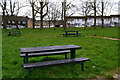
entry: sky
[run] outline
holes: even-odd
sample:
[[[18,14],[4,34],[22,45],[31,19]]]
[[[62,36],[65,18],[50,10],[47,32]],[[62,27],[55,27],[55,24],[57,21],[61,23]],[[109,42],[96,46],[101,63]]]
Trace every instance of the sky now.
[[[22,8],[20,11],[19,16],[23,16],[27,15],[27,16],[31,17],[31,7],[29,5],[28,7]],[[111,14],[118,14],[118,3],[120,0],[111,0],[112,3],[114,3],[114,5],[112,9]],[[67,1],[67,2],[72,1],[72,3],[77,5],[79,3],[77,2],[81,0],[68,0]],[[26,2],[29,0],[17,0],[20,2],[24,5],[28,3]],[[63,1],[63,0],[48,0],[51,2],[58,2],[59,1],[59,3]],[[79,16],[79,14],[78,13],[80,12],[77,12],[72,16]],[[82,1],[86,1],[84,0],[82,0]],[[1,13],[1,8],[0,11]],[[102,0],[104,1],[106,0]],[[91,0],[89,0],[89,1],[90,1]]]

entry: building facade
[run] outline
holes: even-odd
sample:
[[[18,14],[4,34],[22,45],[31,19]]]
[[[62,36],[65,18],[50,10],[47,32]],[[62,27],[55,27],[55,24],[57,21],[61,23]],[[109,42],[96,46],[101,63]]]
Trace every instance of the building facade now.
[[[85,17],[83,16],[69,16],[71,17],[66,17],[67,19],[67,25],[70,27],[84,27],[85,25]],[[104,20],[104,25],[105,27],[116,26],[120,26],[119,22],[120,24],[120,15],[111,15],[109,16],[103,16]],[[89,28],[90,27],[94,25],[94,16],[87,16],[87,20],[86,24]],[[102,26],[102,23],[101,16],[96,16],[96,25],[98,26]]]
[[[120,15],[111,15],[111,25],[115,26],[119,26],[120,28]]]
[[[6,24],[7,22],[6,27],[9,28],[16,28],[16,26],[17,24],[19,28],[23,28],[29,26],[27,25],[28,23],[29,18],[28,17],[18,16],[5,16]],[[3,24],[2,17],[1,15],[0,19],[1,17],[0,21],[0,25],[2,25],[3,26],[2,22]]]

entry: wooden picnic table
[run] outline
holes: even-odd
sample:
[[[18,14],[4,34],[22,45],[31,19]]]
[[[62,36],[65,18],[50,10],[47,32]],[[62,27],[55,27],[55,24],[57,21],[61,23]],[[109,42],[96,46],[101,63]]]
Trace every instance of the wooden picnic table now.
[[[25,54],[25,63],[28,63],[28,54],[33,53],[37,53],[42,52],[40,53],[45,52],[52,52],[57,51],[70,50],[70,52],[71,56],[70,54],[71,58],[76,58],[76,51],[75,53],[76,49],[81,49],[81,46],[73,45],[60,45],[58,46],[52,46],[38,47],[34,47],[20,48],[20,50],[21,54]],[[56,54],[57,54],[57,53],[56,52]]]
[[[63,31],[66,33],[62,35],[64,36],[73,35],[75,36],[78,36],[80,34],[79,31]]]
[[[84,62],[89,61],[91,60],[88,58],[83,57],[79,58],[76,58],[76,52],[74,52],[78,49],[81,49],[81,46],[73,45],[60,45],[58,46],[52,46],[38,47],[34,47],[20,48],[20,51],[22,55],[20,55],[25,57],[24,60],[25,61],[23,65],[24,68],[28,70],[28,74],[30,74],[30,73],[33,68],[37,68],[42,67],[56,65],[64,64],[75,63],[81,63],[81,70],[84,71],[85,71],[84,66]],[[28,57],[34,56],[33,57],[42,55],[46,56],[47,55],[56,55],[65,54],[69,53],[71,54],[70,57],[71,55],[70,59],[55,60],[53,61],[37,62],[33,63],[28,63]],[[30,55],[31,54],[33,55]]]

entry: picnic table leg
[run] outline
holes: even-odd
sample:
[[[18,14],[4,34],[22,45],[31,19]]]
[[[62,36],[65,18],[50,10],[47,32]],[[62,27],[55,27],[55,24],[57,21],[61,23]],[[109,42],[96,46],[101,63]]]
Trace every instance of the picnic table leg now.
[[[25,54],[24,63],[28,63],[28,53]]]
[[[64,35],[68,36],[68,32],[64,32],[67,34]]]
[[[85,71],[84,68],[84,62],[81,62],[81,70],[84,71]]]
[[[71,49],[71,58],[75,58],[76,56],[75,49]]]
[[[67,59],[67,54],[65,54],[65,59]]]
[[[76,36],[78,36],[78,30],[76,33]]]
[[[25,60],[26,60],[24,56],[24,62],[25,64]]]
[[[10,32],[8,32],[8,36],[10,36]]]

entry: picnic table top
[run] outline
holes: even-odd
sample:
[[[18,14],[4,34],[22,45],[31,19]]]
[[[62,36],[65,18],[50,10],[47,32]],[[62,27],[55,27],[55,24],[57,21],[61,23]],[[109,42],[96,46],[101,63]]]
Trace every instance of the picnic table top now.
[[[20,52],[23,53],[29,53],[36,52],[40,52],[53,51],[65,50],[76,49],[81,49],[81,46],[73,45],[60,45],[58,46],[51,46],[37,47],[30,47],[24,48],[20,48]]]

